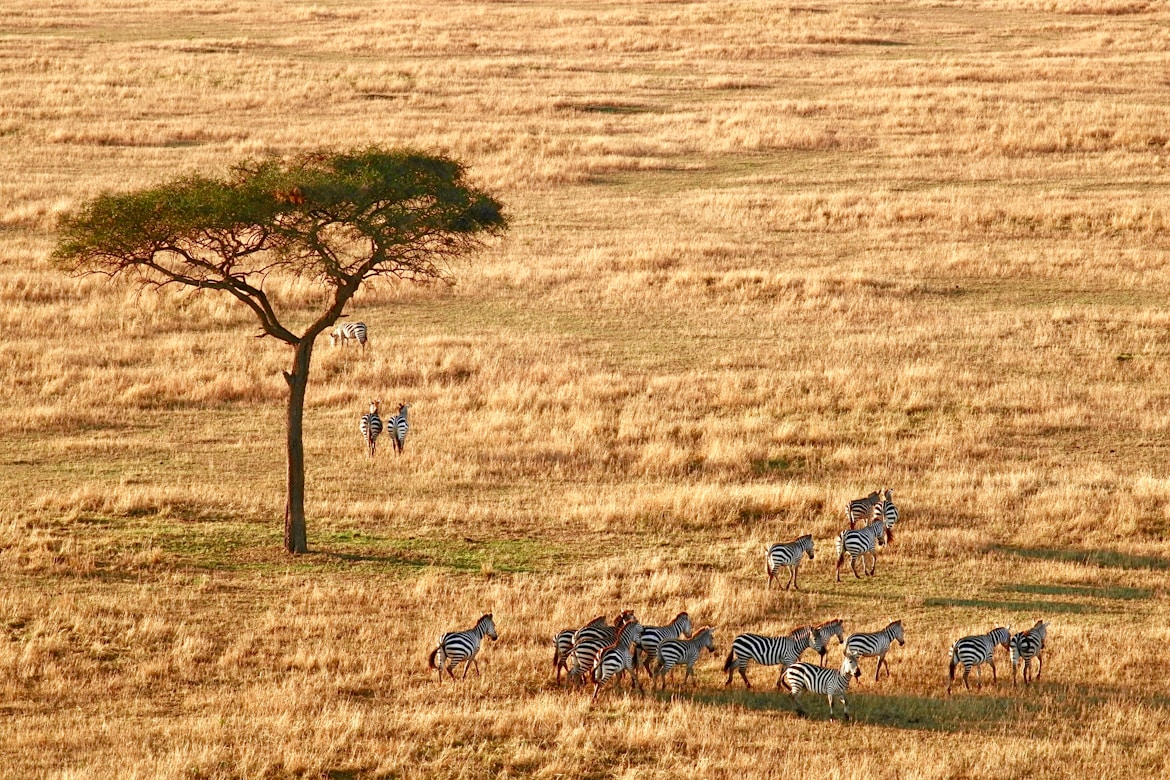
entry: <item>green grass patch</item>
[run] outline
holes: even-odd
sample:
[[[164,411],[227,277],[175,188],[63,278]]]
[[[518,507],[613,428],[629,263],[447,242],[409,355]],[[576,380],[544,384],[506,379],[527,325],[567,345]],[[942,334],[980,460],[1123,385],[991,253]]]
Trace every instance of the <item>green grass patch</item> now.
[[[1077,597],[1126,600],[1139,600],[1151,598],[1154,592],[1150,589],[1115,586],[1092,587],[1088,586],[1051,585],[1015,583],[1000,586],[999,590],[1005,592],[1024,593],[1034,595],[1069,596]]]
[[[1008,610],[1017,612],[1040,613],[1083,613],[1101,611],[1087,605],[1073,602],[1041,601],[1022,601],[958,598],[939,597],[925,598],[925,605],[929,607],[952,607],[977,608],[998,611]]]
[[[1106,568],[1163,570],[1170,569],[1170,559],[1158,556],[1137,556],[1110,550],[1086,550],[1043,548],[1027,548],[999,545],[988,548],[992,551],[1028,558],[1078,563]]]

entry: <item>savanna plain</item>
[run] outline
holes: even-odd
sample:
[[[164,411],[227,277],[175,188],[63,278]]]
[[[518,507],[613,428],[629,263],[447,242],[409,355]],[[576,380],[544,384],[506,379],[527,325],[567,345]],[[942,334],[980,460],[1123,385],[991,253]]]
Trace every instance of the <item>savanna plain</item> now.
[[[670,777],[1009,778],[1170,774],[1170,701],[1166,685],[1170,506],[1170,90],[1170,7],[1140,0],[800,2],[293,2],[218,0],[5,0],[0,28],[0,775],[55,778]],[[318,346],[306,410],[309,555],[283,553],[285,353],[232,300],[68,276],[49,263],[59,216],[100,192],[132,190],[194,172],[221,175],[244,158],[377,144],[451,154],[507,206],[511,230],[453,270],[457,286],[380,285],[361,292],[349,312],[371,328],[366,351]],[[699,660],[696,686],[654,693],[605,688],[597,701],[553,681],[553,633],[624,608],[653,625],[682,611],[715,628],[717,652]],[[778,633],[835,617],[859,632],[902,618],[907,644],[890,652],[891,674],[875,684],[870,659],[850,694],[853,723],[829,722],[824,698],[806,697],[803,720],[766,669],[750,669],[756,689],[723,688],[722,660],[738,632]],[[960,636],[1051,620],[1043,678],[1015,688],[1001,649],[998,684],[944,696],[949,645]],[[848,499],[891,486],[902,518],[873,578],[835,580],[833,544]],[[500,632],[466,681],[439,684],[425,662],[438,637],[490,611]],[[413,404],[407,450],[366,459],[356,422],[370,398]],[[797,592],[765,589],[764,548],[810,532],[817,545]],[[278,305],[307,320],[320,301],[311,285],[270,277]]]

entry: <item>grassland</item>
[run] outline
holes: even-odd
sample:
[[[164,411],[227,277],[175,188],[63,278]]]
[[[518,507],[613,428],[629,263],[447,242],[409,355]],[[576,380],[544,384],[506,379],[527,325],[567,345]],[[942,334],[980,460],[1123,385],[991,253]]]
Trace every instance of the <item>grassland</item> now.
[[[1164,87],[1170,15],[1165,3],[1116,0],[771,4],[754,2],[434,3],[9,0],[0,18],[0,380],[0,772],[9,777],[748,777],[935,778],[1167,775],[1170,717],[1161,650],[1169,642],[1170,280],[1170,100]],[[282,555],[284,354],[231,302],[67,278],[48,266],[57,215],[94,194],[227,167],[244,157],[368,143],[413,146],[455,155],[510,206],[512,232],[462,268],[455,288],[381,287],[364,292],[352,312],[371,325],[371,349],[318,352],[306,415],[310,556]],[[661,623],[681,609],[716,627],[720,661],[735,634],[839,617],[854,631],[904,619],[908,643],[891,654],[892,677],[854,692],[854,725],[827,723],[820,700],[805,721],[756,669],[758,691],[724,690],[717,660],[702,660],[697,690],[644,696],[607,692],[597,704],[552,683],[551,635],[621,606]],[[1051,652],[1040,684],[943,695],[947,647],[958,636],[1049,617]],[[834,582],[831,547],[844,499],[892,485],[904,519],[873,580]],[[481,654],[482,677],[439,687],[424,666],[436,637],[492,609],[502,637]],[[406,456],[365,461],[355,422],[369,397],[413,403]],[[809,531],[818,542],[799,594],[764,591],[763,548]],[[275,279],[271,289],[292,313],[313,308],[312,289]]]

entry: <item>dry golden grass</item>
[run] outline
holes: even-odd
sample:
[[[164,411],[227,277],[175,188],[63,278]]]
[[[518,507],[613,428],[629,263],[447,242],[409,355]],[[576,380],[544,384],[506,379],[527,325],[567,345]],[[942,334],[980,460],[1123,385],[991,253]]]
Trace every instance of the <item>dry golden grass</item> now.
[[[1170,705],[1160,671],[1169,640],[1170,318],[1165,309],[1170,222],[1166,4],[1128,0],[770,4],[751,2],[293,4],[210,0],[9,2],[0,18],[0,367],[0,772],[9,777],[332,777],[383,776],[1020,778],[1170,773]],[[57,215],[99,191],[144,186],[188,171],[219,172],[244,156],[374,143],[452,153],[511,207],[511,234],[460,270],[456,289],[368,289],[351,312],[371,325],[371,349],[317,352],[306,420],[310,556],[294,559],[279,553],[285,353],[230,302],[61,277],[46,261]],[[838,616],[852,632],[904,619],[908,644],[891,652],[892,678],[855,690],[853,726],[826,723],[823,699],[806,722],[755,668],[758,691],[722,690],[721,660],[738,631],[776,632]],[[625,606],[656,623],[683,609],[717,628],[718,658],[701,660],[698,690],[669,696],[606,692],[597,704],[552,684],[552,633]],[[943,696],[948,645],[960,635],[1051,619],[1049,660],[1040,684]],[[845,500],[890,484],[904,517],[874,579],[834,583],[831,547]],[[481,652],[482,677],[437,686],[424,665],[437,637],[492,609],[501,637]],[[369,397],[413,403],[406,456],[365,460],[355,423]],[[810,531],[818,542],[799,594],[764,591],[763,548]],[[276,279],[271,290],[296,317],[313,308],[311,288]]]

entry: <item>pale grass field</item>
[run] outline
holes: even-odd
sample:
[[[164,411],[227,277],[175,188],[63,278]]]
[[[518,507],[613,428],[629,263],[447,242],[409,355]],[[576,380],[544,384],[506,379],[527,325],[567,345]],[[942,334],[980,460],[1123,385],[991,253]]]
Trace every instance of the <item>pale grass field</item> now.
[[[92,2],[9,0],[0,14],[0,380],[0,773],[7,777],[667,777],[1014,778],[1167,774],[1170,720],[1164,676],[1170,558],[1170,316],[1163,305],[1170,234],[1170,111],[1165,70],[1170,14],[1165,2],[601,3]],[[376,288],[362,294],[351,312],[371,326],[370,349],[317,351],[306,417],[310,556],[281,554],[285,353],[229,302],[69,278],[48,266],[57,215],[105,189],[125,190],[196,171],[218,174],[243,157],[373,143],[451,153],[508,204],[512,231],[459,269],[457,288]],[[715,624],[718,653],[699,662],[696,690],[643,696],[608,690],[597,703],[553,684],[551,635],[622,606],[655,624],[686,608],[698,624]],[[722,661],[736,632],[780,632],[838,616],[852,632],[904,620],[908,644],[891,652],[892,677],[874,685],[872,659],[850,701],[854,724],[828,723],[825,700],[808,696],[802,721],[768,669],[749,669],[757,690],[723,689]],[[958,636],[1050,618],[1050,650],[1041,683],[1014,689],[1002,654],[1000,685],[944,698],[947,648]],[[832,545],[844,500],[889,484],[904,517],[874,579],[834,581]],[[466,683],[436,685],[424,662],[440,632],[469,625],[490,609],[501,632]],[[406,455],[365,461],[355,422],[370,398],[413,403]],[[818,555],[801,569],[801,594],[764,590],[763,549],[809,531]],[[313,311],[313,289],[279,279],[270,288],[295,319]]]

